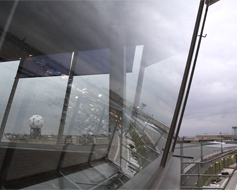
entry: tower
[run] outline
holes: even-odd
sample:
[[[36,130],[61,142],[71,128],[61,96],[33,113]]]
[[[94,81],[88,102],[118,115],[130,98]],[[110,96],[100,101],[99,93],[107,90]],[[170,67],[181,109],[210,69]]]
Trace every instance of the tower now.
[[[237,126],[233,126],[232,129],[234,135],[237,136]]]
[[[37,139],[41,138],[41,128],[43,127],[44,119],[39,115],[32,115],[34,116],[30,117],[29,122],[30,128],[31,126],[30,133],[30,137],[34,139]]]

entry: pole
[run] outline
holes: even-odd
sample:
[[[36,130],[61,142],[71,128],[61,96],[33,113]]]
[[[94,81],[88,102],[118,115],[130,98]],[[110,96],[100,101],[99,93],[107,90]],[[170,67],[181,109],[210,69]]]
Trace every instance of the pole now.
[[[59,129],[58,132],[57,140],[56,144],[59,145],[61,145],[63,137],[64,130],[66,119],[67,113],[69,102],[71,91],[72,85],[74,74],[74,70],[76,65],[78,54],[78,52],[74,52],[73,55],[72,61],[71,63],[71,67],[68,79],[67,89],[66,90],[64,102],[61,116]]]
[[[168,137],[165,148],[164,153],[162,157],[161,164],[159,164],[163,167],[165,167],[166,162],[171,145],[175,129],[181,106],[185,89],[186,87],[187,80],[189,73],[190,68],[193,55],[195,47],[197,36],[200,24],[202,13],[203,12],[204,0],[200,0],[199,8],[197,16],[193,34],[188,56],[186,65],[183,77],[182,82],[179,93],[178,99],[177,101],[175,110],[171,125]]]
[[[222,145],[223,141],[223,138],[221,138],[221,153],[223,153],[223,143]]]
[[[196,51],[194,62],[193,64],[191,73],[188,85],[187,90],[184,101],[181,114],[180,116],[178,125],[176,134],[172,149],[172,152],[174,152],[175,147],[177,140],[181,125],[182,121],[186,106],[190,90],[195,69],[198,55],[200,47],[203,34],[203,32],[205,24],[207,14],[209,5],[206,5],[205,15],[204,15],[201,31],[199,39],[198,44]]]
[[[123,129],[122,131],[123,126],[119,129],[121,130],[120,141],[120,171],[122,171],[122,155],[123,151],[122,153],[123,149],[122,147],[123,141]]]
[[[201,147],[201,163],[203,160],[203,143],[202,139],[200,143]]]
[[[200,189],[200,164],[198,162],[198,189]]]

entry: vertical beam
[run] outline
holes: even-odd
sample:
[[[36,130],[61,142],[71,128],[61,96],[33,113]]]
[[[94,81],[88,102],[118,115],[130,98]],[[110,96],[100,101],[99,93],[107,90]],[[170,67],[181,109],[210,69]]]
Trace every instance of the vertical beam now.
[[[184,172],[183,165],[182,161],[183,163],[183,154],[184,156],[183,151],[184,135],[180,143],[180,157],[181,155],[180,160],[181,164],[180,162],[181,168],[181,172],[179,173],[183,174]],[[183,180],[184,176],[180,175],[181,176],[180,180],[180,184],[184,183],[183,182]]]
[[[221,137],[221,153],[223,153],[223,137]]]
[[[121,129],[120,142],[120,169],[122,172],[122,152],[123,148],[122,147],[123,142],[123,138],[122,134],[123,136],[122,126],[121,128],[120,131]]]
[[[181,174],[183,174],[182,164],[183,160],[183,154],[184,156],[183,151],[183,149],[184,137],[183,137],[180,143],[180,154],[181,158],[180,156],[181,164]]]
[[[200,140],[200,144],[201,148],[200,146],[201,150],[201,163],[203,160],[203,142],[204,141]]]
[[[174,151],[178,136],[182,122],[183,117],[185,110],[188,98],[193,78],[196,65],[198,55],[200,47],[203,34],[203,32],[205,24],[207,13],[208,11],[208,7],[210,6],[206,6],[205,14],[203,20],[202,26],[199,39],[198,44],[195,55],[194,64],[193,62],[192,70],[190,76],[190,78],[188,84],[187,90],[186,92],[184,101],[181,114],[179,120],[177,129],[175,138],[172,149],[172,152],[174,152]]]
[[[175,111],[173,117],[169,133],[165,148],[164,153],[162,157],[161,163],[160,165],[164,168],[168,157],[168,153],[169,153],[173,137],[176,126],[177,121],[179,114],[185,90],[191,64],[196,42],[198,32],[204,5],[204,0],[200,0],[199,8],[196,21],[194,30],[190,47],[188,56],[184,73],[181,86],[180,89],[178,99],[176,105]]]
[[[70,70],[69,75],[67,87],[64,102],[62,112],[59,129],[58,132],[57,140],[56,144],[59,145],[63,144],[62,143],[63,135],[65,124],[66,117],[67,113],[68,107],[71,91],[72,82],[73,82],[74,71],[77,59],[78,53],[78,52],[72,54],[72,58]],[[65,144],[67,145],[63,145],[57,168],[58,171],[60,172],[61,169],[63,164],[66,153],[67,147],[69,145]],[[80,103],[79,102],[78,99],[76,105]],[[72,121],[74,119],[73,117]],[[71,123],[70,124],[71,126]]]
[[[198,163],[198,189],[200,189],[200,163]]]
[[[12,88],[8,101],[4,114],[3,119],[1,124],[0,133],[0,141],[1,141],[6,125],[11,108],[12,103],[14,98],[17,87],[21,73],[23,64],[24,64],[25,58],[24,56],[20,61],[17,72]],[[11,147],[13,148],[7,148],[0,173],[0,185],[4,190],[4,183],[6,182],[10,168],[11,163],[15,152],[15,147]]]
[[[12,104],[15,94],[19,80],[21,73],[22,69],[25,59],[25,57],[24,57],[22,58],[21,58],[17,72],[12,88],[8,101],[4,114],[3,119],[1,124],[0,133],[0,140],[1,140],[4,133],[4,132],[8,118]]]
[[[78,52],[74,52],[72,55],[72,61],[69,75],[68,80],[67,88],[66,90],[64,102],[61,116],[59,129],[58,132],[57,141],[57,145],[61,145],[62,143],[63,136],[65,124],[67,113],[69,102],[71,91],[72,85],[74,74],[75,67],[77,60]]]

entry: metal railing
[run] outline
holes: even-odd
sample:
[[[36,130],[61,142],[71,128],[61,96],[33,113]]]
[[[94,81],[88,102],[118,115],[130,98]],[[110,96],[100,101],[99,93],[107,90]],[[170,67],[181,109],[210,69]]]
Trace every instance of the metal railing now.
[[[181,162],[181,179],[181,183],[180,189],[225,189],[227,186],[237,167],[237,164],[234,169],[232,173],[228,175],[224,175],[218,174],[225,166],[230,165],[237,162],[237,157],[236,152],[237,154],[236,149],[234,150],[230,150],[227,152],[222,154],[216,155],[212,155],[212,156],[207,159],[209,160],[198,162]],[[207,187],[203,187],[205,182],[205,185],[209,184],[211,180],[214,177],[223,177],[228,178],[227,182],[222,184],[222,187],[214,187],[212,188],[211,186]],[[208,171],[209,168],[214,168],[214,174],[209,174]],[[183,173],[184,169],[185,168],[186,168],[189,167],[191,168],[185,173]],[[182,167],[183,164],[184,165],[185,163],[185,167]],[[234,156],[235,154],[235,160],[234,158],[233,154]],[[203,179],[205,178],[206,180]],[[202,185],[201,183],[202,180]]]

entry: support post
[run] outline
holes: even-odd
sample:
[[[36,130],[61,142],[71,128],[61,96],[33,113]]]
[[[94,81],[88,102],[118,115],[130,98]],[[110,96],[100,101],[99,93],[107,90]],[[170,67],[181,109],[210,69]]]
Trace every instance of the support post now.
[[[200,164],[198,162],[198,189],[200,189]]]
[[[201,152],[201,163],[203,160],[203,142],[204,141],[200,140],[200,144]]]
[[[179,120],[177,129],[175,138],[172,149],[172,152],[174,152],[174,151],[178,136],[182,122],[182,121],[186,106],[189,94],[192,82],[192,81],[194,74],[195,69],[197,60],[200,47],[202,38],[203,36],[203,32],[205,24],[207,14],[209,5],[206,5],[205,15],[204,16],[201,30],[199,39],[198,44],[195,55],[195,58],[193,64],[192,69],[189,80],[188,85],[185,96],[184,102],[182,108],[181,114]]]
[[[122,172],[122,153],[123,147],[122,149],[123,139],[123,135],[122,137],[123,134],[122,127],[119,129],[121,130],[120,141],[120,169]]]
[[[61,116],[59,129],[58,132],[57,140],[56,144],[59,145],[63,144],[62,143],[63,136],[65,124],[67,113],[69,102],[71,91],[72,85],[74,74],[75,66],[77,61],[78,53],[79,52],[75,52],[74,51],[72,60],[71,65],[71,67],[68,79],[67,89],[66,90],[64,102]]]
[[[223,152],[223,137],[221,137],[221,155]]]
[[[196,21],[194,30],[191,43],[188,57],[184,73],[181,85],[177,102],[170,129],[164,152],[164,154],[163,154],[160,166],[165,167],[168,156],[168,154],[170,150],[171,145],[175,130],[178,118],[180,111],[181,106],[185,90],[190,68],[193,55],[195,47],[197,36],[201,19],[203,10],[204,2],[204,0],[200,0],[199,8]]]

